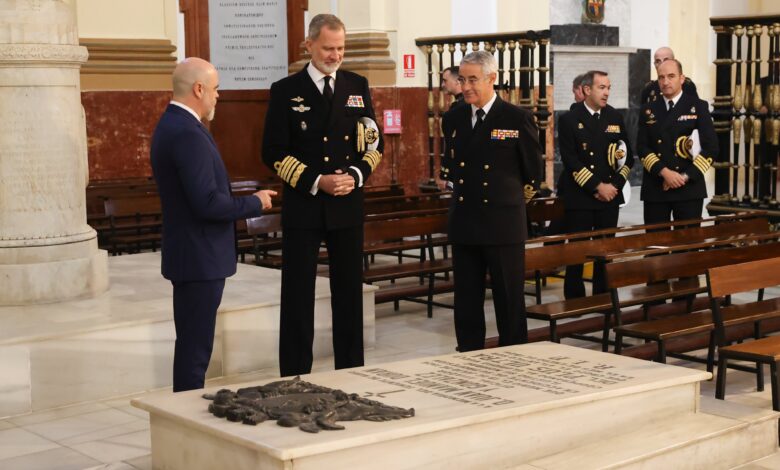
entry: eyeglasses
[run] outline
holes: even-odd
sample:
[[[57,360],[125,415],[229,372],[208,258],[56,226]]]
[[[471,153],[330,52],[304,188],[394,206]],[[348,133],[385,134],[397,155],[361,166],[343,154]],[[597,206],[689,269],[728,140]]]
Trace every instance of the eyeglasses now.
[[[479,82],[483,80],[485,80],[489,77],[476,78],[478,77],[469,77],[468,79],[462,78],[464,77],[460,77],[456,80],[463,86],[466,82],[467,83],[471,86],[475,85]]]

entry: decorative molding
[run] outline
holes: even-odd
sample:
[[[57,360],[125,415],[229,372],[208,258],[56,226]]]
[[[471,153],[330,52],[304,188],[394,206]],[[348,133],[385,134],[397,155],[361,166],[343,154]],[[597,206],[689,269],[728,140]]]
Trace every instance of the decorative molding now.
[[[2,44],[0,47],[0,61],[7,65],[10,64],[17,64],[21,65],[33,63],[38,66],[40,62],[63,65],[74,65],[81,64],[87,61],[87,49],[83,47],[72,45],[40,44]]]
[[[341,68],[347,70],[358,73],[366,77],[372,86],[395,86],[395,73],[396,65],[390,56],[390,41],[386,32],[363,32],[361,33],[347,33],[345,48],[346,48],[345,56]],[[310,56],[301,43],[302,54],[299,61],[290,64],[289,68],[290,74],[299,71],[310,61]]]
[[[89,90],[123,89],[128,90],[168,90],[171,86],[170,77],[176,65],[176,48],[169,40],[147,39],[82,38],[80,38],[80,43],[89,50],[89,60],[81,68],[82,89]]]

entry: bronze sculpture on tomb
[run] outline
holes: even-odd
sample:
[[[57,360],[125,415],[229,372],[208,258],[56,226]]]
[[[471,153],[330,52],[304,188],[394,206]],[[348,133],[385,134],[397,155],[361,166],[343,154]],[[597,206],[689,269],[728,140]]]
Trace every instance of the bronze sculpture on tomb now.
[[[414,417],[414,408],[406,409],[387,405],[352,394],[303,381],[298,376],[294,379],[277,381],[264,385],[239,389],[235,392],[228,389],[219,390],[216,394],[204,394],[203,398],[213,401],[208,408],[209,412],[220,418],[249,425],[256,425],[270,419],[276,420],[277,424],[284,427],[296,427],[306,432],[317,433],[321,430],[344,430],[344,426],[337,424],[338,421],[349,421],[364,420],[378,422]]]

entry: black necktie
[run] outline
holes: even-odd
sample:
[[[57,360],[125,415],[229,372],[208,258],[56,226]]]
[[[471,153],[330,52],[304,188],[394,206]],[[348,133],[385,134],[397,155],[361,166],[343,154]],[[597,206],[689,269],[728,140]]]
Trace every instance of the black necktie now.
[[[481,108],[480,108],[476,110],[476,118],[477,118],[475,123],[473,129],[477,129],[483,122],[484,121],[485,111]]]
[[[600,118],[600,112],[595,112],[593,115],[593,116],[597,122]]]
[[[668,111],[671,111],[674,105],[674,104],[673,100],[669,100],[668,103]]]
[[[333,99],[333,90],[330,84],[331,76],[327,75],[323,77],[324,83],[323,91],[323,95],[326,99],[327,103],[330,105]]]

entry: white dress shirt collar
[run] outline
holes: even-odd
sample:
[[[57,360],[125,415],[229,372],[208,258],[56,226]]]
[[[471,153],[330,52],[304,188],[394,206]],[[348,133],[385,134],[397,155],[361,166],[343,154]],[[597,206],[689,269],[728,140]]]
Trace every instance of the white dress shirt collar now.
[[[176,106],[177,106],[189,112],[196,120],[200,122],[201,118],[199,116],[193,109],[182,103],[171,99],[170,104]]]
[[[307,71],[310,77],[314,83],[317,87],[320,93],[323,93],[324,87],[324,82],[323,78],[327,75],[317,69],[311,62],[307,66]],[[331,74],[327,74],[331,77],[331,89],[335,92],[336,71]]]
[[[674,106],[676,106],[683,93],[682,88],[678,93],[677,95],[670,99],[665,98],[664,96],[664,101],[667,109],[668,111],[668,102],[671,100],[674,104]]]
[[[598,112],[600,113],[603,110],[599,110],[597,111],[590,108],[586,102],[587,101],[583,101],[583,104],[588,112],[592,115],[593,115]]]
[[[492,98],[481,108],[484,112],[486,117],[495,101],[497,97],[497,93],[493,92]],[[472,120],[475,121],[476,119],[476,111],[480,108],[473,104],[472,103],[471,108]]]

